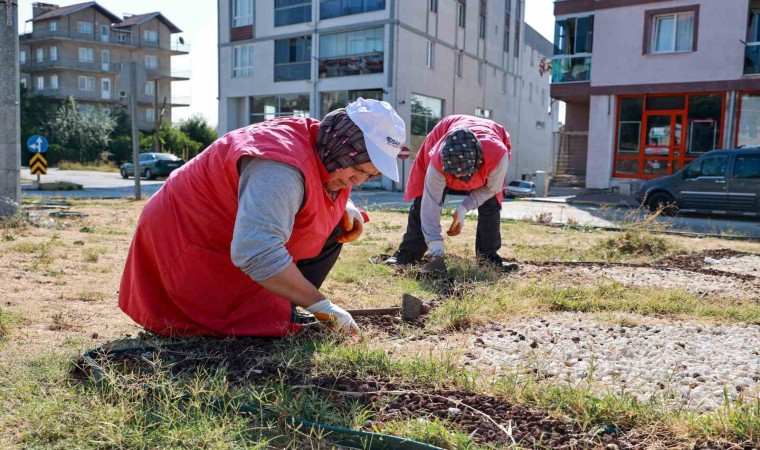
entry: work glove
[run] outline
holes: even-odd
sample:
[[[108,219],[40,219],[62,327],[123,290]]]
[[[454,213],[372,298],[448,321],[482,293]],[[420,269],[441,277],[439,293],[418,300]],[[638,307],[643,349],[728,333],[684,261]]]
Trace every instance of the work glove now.
[[[428,261],[422,266],[422,272],[436,277],[445,275],[447,271],[444,259],[444,248],[443,241],[439,240],[428,242]]]
[[[325,324],[330,331],[344,333],[360,334],[358,326],[350,314],[345,310],[337,305],[333,304],[329,299],[323,299],[306,308],[307,311],[313,315],[316,319]]]
[[[461,204],[457,206],[457,207],[454,213],[453,220],[452,224],[447,232],[448,236],[456,236],[460,234],[462,230],[465,217],[467,213],[467,209]]]
[[[439,240],[435,240],[428,243],[428,254],[430,258],[440,258],[444,257],[444,248],[443,241]]]
[[[340,224],[344,234],[336,239],[339,243],[343,244],[355,241],[360,237],[363,231],[363,224],[368,220],[368,216],[354,205],[352,201],[349,200],[346,205]]]

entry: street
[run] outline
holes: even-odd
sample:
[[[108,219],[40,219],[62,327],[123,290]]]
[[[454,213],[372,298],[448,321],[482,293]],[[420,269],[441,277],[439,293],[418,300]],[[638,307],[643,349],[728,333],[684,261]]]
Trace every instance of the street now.
[[[520,200],[505,200],[501,215],[503,219],[520,220],[530,220],[563,224],[569,223],[580,226],[615,227],[625,223],[641,222],[646,219],[646,215],[633,209],[589,204],[570,204],[552,197],[546,199]],[[85,189],[70,191],[54,191],[22,190],[22,197],[91,198],[125,198],[134,196],[134,178],[122,179],[118,173],[87,171],[61,171],[57,169],[49,169],[48,174],[42,176],[42,182],[66,181],[83,185]],[[698,216],[660,217],[656,219],[658,224],[667,229],[681,232],[742,237],[760,238],[760,222],[752,219]],[[403,193],[378,190],[357,190],[352,193],[352,198],[358,206],[368,209],[407,209],[409,204],[403,202]],[[164,179],[150,180],[141,179],[141,192],[144,197],[149,197],[163,185]],[[37,178],[29,174],[28,168],[22,168],[21,174],[22,180],[28,181],[22,184],[27,186],[29,181]],[[445,205],[454,208],[461,200],[460,196],[448,196]]]

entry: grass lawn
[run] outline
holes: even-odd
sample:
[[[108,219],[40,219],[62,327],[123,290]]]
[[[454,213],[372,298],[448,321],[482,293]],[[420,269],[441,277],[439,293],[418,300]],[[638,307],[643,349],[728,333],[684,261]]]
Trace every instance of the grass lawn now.
[[[333,448],[346,437],[310,424],[314,423],[410,438],[436,447],[453,449],[514,448],[751,448],[760,442],[760,403],[757,396],[740,397],[711,412],[671,407],[655,400],[646,401],[624,392],[602,392],[585,383],[559,383],[530,370],[530,360],[510,373],[492,374],[464,364],[467,340],[487,327],[572,312],[605,324],[654,319],[669,322],[757,327],[760,322],[760,300],[753,275],[725,276],[726,290],[710,290],[711,269],[685,268],[710,252],[760,253],[760,243],[649,234],[640,224],[631,224],[622,232],[553,227],[527,222],[503,222],[502,256],[517,260],[521,271],[507,276],[479,268],[474,262],[475,221],[467,219],[462,236],[447,239],[449,278],[433,280],[414,269],[398,272],[378,263],[396,249],[406,225],[405,213],[373,211],[362,240],[344,247],[340,259],[322,289],[327,296],[346,308],[396,306],[404,293],[415,294],[433,307],[421,323],[404,324],[380,319],[359,321],[364,333],[359,337],[329,336],[314,327],[291,339],[168,340],[145,333],[117,308],[117,294],[121,273],[143,200],[75,200],[68,208],[85,216],[56,218],[26,202],[23,215],[0,221],[0,448]],[[86,351],[102,346],[123,351],[83,360]],[[680,263],[658,273],[659,265]],[[647,282],[634,281],[646,273]],[[677,272],[688,281],[678,282]]]

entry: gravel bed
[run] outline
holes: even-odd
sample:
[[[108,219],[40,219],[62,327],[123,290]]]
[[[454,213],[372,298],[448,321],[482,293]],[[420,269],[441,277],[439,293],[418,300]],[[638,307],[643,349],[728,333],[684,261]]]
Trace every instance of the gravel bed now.
[[[760,255],[750,254],[752,255],[746,255],[727,258],[705,258],[705,267],[719,271],[757,276],[760,280]]]
[[[539,319],[523,319],[515,323],[495,325],[468,339],[465,366],[493,370],[496,374],[521,370],[531,370],[543,377],[573,384],[584,384],[590,377],[592,389],[598,393],[610,392],[615,393],[627,392],[642,400],[654,397],[672,406],[680,405],[701,410],[712,410],[724,403],[724,391],[734,401],[740,396],[758,402],[760,388],[760,325],[713,325],[685,322],[673,322],[635,316],[636,326],[623,326],[600,323],[588,315],[576,313],[562,313]]]

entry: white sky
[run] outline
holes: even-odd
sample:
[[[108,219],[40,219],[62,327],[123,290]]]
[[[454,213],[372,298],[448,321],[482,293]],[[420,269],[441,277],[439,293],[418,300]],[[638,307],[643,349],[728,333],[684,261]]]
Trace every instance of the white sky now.
[[[115,14],[122,17],[124,13],[138,14],[159,11],[179,28],[183,30],[182,36],[190,48],[190,55],[172,58],[173,69],[191,69],[190,81],[172,83],[172,92],[173,96],[187,96],[191,98],[190,107],[173,108],[173,120],[177,121],[197,113],[202,114],[213,125],[217,124],[218,112],[218,78],[216,0],[96,0],[100,5]],[[525,21],[551,41],[553,37],[553,28],[554,24],[552,0],[525,0],[526,6]],[[19,29],[21,33],[31,31],[31,24],[24,23],[32,17],[31,1],[21,0],[19,4]],[[85,0],[58,1],[51,0],[46,2],[64,6],[77,3]]]

